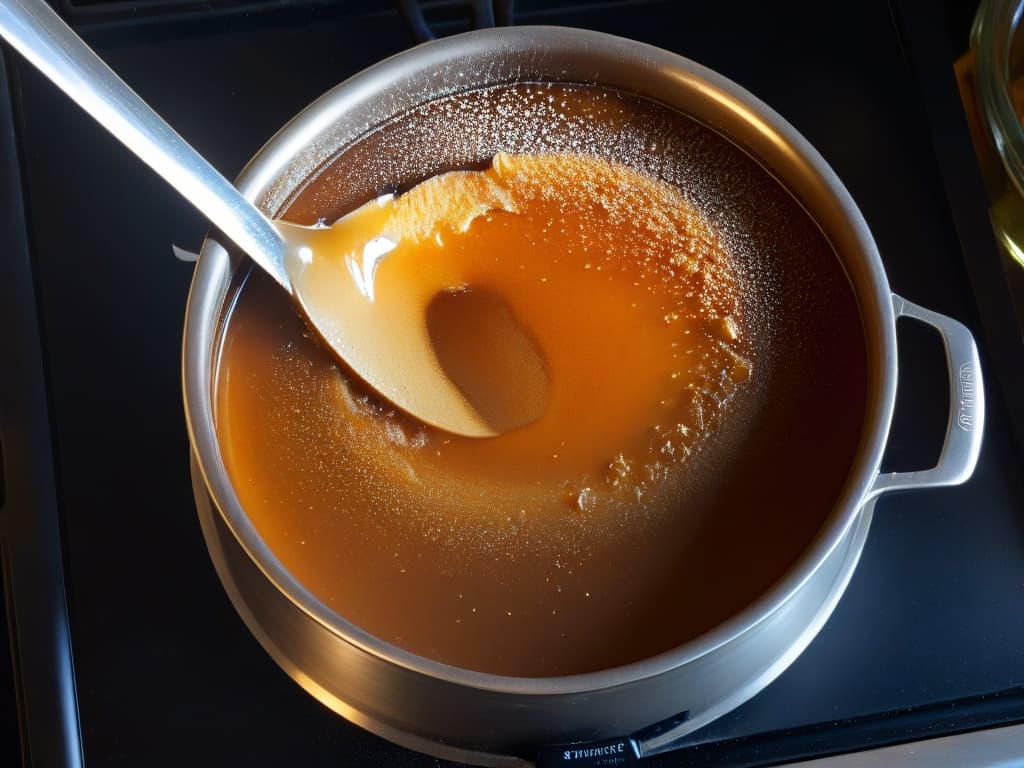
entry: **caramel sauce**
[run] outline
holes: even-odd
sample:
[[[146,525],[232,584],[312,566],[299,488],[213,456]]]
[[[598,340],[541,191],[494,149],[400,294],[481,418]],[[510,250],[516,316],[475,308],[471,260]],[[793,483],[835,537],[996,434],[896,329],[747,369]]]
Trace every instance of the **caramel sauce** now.
[[[546,405],[537,421],[491,439],[460,438],[431,428],[395,410],[334,363],[273,285],[255,273],[244,280],[224,327],[216,396],[217,426],[226,465],[242,504],[266,543],[302,584],[339,614],[387,642],[449,664],[500,674],[546,676],[597,670],[645,658],[698,636],[749,603],[785,572],[814,537],[839,491],[859,439],[866,385],[865,356],[856,300],[828,243],[796,202],[755,163],[709,131],[656,105],[594,88],[550,87],[563,112],[621,132],[632,121],[667,125],[714,154],[679,165],[711,163],[730,180],[727,200],[698,200],[617,145],[613,158],[540,143],[538,153],[502,153],[474,174],[508,194],[457,222],[430,215],[379,264],[373,278],[376,299],[416,292],[440,356],[484,363],[499,334],[468,334],[459,322],[460,301],[501,302],[543,353]],[[319,206],[339,167],[423,124],[421,114],[366,138],[310,183],[291,209],[297,219],[340,212]],[[529,103],[531,90],[512,86],[496,94]],[[446,176],[433,174],[429,184],[443,193]],[[478,102],[493,110],[494,90]],[[462,95],[460,111],[477,96]]]

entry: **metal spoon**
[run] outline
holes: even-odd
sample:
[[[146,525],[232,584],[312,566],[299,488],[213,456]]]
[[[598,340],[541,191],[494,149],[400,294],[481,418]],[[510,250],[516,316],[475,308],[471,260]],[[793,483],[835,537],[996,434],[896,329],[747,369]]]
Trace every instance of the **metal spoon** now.
[[[332,228],[311,228],[268,219],[162,119],[73,32],[43,0],[0,0],[0,35],[107,130],[157,172],[295,298],[316,330],[340,359],[389,401],[425,422],[457,434],[485,438],[536,420],[546,405],[546,398],[529,397],[518,410],[506,379],[503,383],[501,418],[488,418],[445,373],[451,366],[439,362],[423,312],[411,311],[400,318],[389,317],[387,323],[375,322],[365,291],[347,291],[350,301],[309,303],[298,279],[313,253],[332,244],[332,230],[346,224],[344,219]],[[465,324],[491,323],[511,337],[520,357],[525,347],[532,368],[543,367],[543,358],[526,333],[511,320],[512,316],[499,302],[497,315],[487,302],[467,302],[467,309],[491,313],[484,317],[465,317]]]

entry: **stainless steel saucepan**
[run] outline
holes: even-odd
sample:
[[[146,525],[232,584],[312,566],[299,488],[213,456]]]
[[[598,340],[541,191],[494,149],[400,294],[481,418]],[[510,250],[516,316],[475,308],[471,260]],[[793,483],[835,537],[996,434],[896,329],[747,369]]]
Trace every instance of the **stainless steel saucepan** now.
[[[921,308],[893,294],[870,232],[849,194],[815,149],[769,107],[721,76],[677,55],[616,37],[573,29],[513,27],[465,34],[420,46],[376,65],[329,92],[294,119],[253,160],[237,182],[242,192],[272,217],[279,214],[308,179],[343,150],[379,126],[437,98],[493,85],[521,82],[591,83],[644,96],[691,116],[727,137],[764,165],[801,201],[829,238],[853,286],[861,312],[868,357],[869,394],[863,435],[846,483],[824,520],[818,538],[782,580],[752,605],[703,636],[659,656],[614,669],[560,678],[512,678],[455,668],[408,653],[362,631],[315,599],[280,563],[254,530],[226,473],[215,432],[213,394],[218,333],[233,283],[247,264],[210,238],[202,249],[187,310],[183,363],[184,395],[194,459],[194,488],[203,529],[215,566],[237,610],[266,650],[301,686],[344,717],[402,745],[446,758],[489,765],[527,765],[546,747],[599,742],[599,746],[559,748],[559,760],[592,754],[649,755],[669,748],[675,740],[739,705],[768,684],[805,648],[831,614],[859,560],[877,497],[892,490],[957,484],[969,478],[978,457],[984,417],[984,397],[976,347],[970,333],[957,321]],[[947,353],[951,406],[945,442],[937,467],[920,472],[881,474],[879,468],[889,431],[897,387],[896,321],[903,316],[935,326]]]

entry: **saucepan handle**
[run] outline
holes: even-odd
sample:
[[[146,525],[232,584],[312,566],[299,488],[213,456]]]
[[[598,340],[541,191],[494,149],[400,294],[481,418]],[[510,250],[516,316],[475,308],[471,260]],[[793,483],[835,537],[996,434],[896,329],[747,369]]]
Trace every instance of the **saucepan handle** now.
[[[964,325],[949,317],[927,310],[893,294],[892,298],[896,317],[907,317],[923,322],[935,328],[941,336],[945,351],[949,375],[950,397],[950,410],[944,443],[936,466],[927,470],[879,474],[868,494],[869,498],[886,492],[904,489],[956,485],[965,482],[971,475],[977,463],[983,435],[985,415],[985,400],[978,351],[972,335]]]

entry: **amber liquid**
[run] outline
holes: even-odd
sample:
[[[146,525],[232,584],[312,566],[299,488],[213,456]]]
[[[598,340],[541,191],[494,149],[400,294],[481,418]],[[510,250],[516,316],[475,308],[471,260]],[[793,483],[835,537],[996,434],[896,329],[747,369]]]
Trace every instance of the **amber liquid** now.
[[[830,512],[859,440],[865,398],[865,355],[856,302],[834,253],[806,214],[762,169],[713,133],[653,104],[591,88],[557,87],[543,91],[567,125],[580,120],[623,137],[635,125],[645,151],[652,136],[676,168],[650,167],[620,142],[613,157],[592,160],[524,134],[535,151],[505,169],[518,209],[480,215],[464,232],[445,230],[382,263],[377,277],[379,294],[406,285],[469,285],[501,295],[547,356],[552,394],[543,418],[528,426],[488,440],[460,438],[423,426],[380,401],[324,352],[280,291],[256,274],[245,281],[225,325],[217,391],[217,424],[226,464],[240,498],[261,536],[298,580],[342,616],[388,642],[440,661],[492,673],[539,676],[587,672],[645,658],[704,633],[759,596],[794,563]],[[404,142],[433,118],[447,132],[453,115],[477,112],[463,138],[505,98],[536,106],[531,90],[520,87],[463,96],[454,114],[445,104],[387,127],[337,159],[294,201],[291,212],[299,221],[343,212],[321,205],[331,189],[344,201],[343,168],[359,167],[361,152]],[[686,175],[728,181],[724,198],[687,194]],[[505,135],[480,151],[524,148]]]

